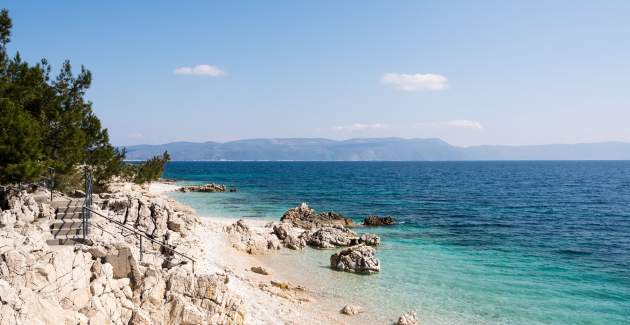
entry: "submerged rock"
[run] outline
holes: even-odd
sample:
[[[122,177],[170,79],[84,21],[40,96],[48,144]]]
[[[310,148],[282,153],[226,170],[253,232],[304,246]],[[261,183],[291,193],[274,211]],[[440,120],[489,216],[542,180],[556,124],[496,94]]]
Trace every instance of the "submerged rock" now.
[[[369,216],[364,219],[363,224],[363,225],[368,226],[381,226],[392,225],[396,224],[396,223],[395,219],[389,216],[385,217],[373,216]]]
[[[269,275],[271,274],[268,270],[261,266],[253,266],[255,267],[251,267],[250,270],[255,273],[257,273],[263,275]]]
[[[373,248],[364,244],[354,246],[350,247],[332,255],[330,258],[331,267],[336,270],[355,273],[366,274],[371,274],[380,271],[380,261],[375,257]]]
[[[398,320],[397,325],[414,325],[418,324],[417,320],[417,316],[415,311],[408,311],[401,315]]]
[[[316,214],[314,209],[310,208],[306,203],[302,203],[300,206],[290,209],[281,217],[281,221],[285,223],[289,223],[296,227],[299,227],[305,229],[313,229],[325,226],[340,226],[351,227],[355,226],[351,219],[343,217],[343,215],[333,212],[325,212]]]
[[[343,307],[340,312],[343,314],[351,316],[356,315],[363,312],[363,308],[359,306],[355,305],[350,305],[350,304]]]

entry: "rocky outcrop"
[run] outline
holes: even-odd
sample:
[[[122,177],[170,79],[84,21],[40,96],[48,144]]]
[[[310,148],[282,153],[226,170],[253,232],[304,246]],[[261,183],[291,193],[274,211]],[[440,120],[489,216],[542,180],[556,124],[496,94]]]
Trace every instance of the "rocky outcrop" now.
[[[371,274],[380,271],[380,261],[375,257],[373,248],[364,244],[354,246],[350,247],[332,255],[330,258],[330,262],[331,268],[341,271],[364,274]]]
[[[276,250],[281,248],[281,241],[271,232],[263,232],[252,229],[242,219],[231,225],[224,227],[223,231],[227,234],[228,238],[236,249],[252,254],[263,254],[270,250]]]
[[[341,247],[356,245],[359,240],[359,236],[353,231],[342,226],[336,226],[332,227],[326,226],[317,230],[312,233],[308,232],[306,236],[306,241],[309,246],[322,249]]]
[[[389,216],[385,217],[373,216],[369,216],[364,219],[363,224],[363,225],[368,226],[385,226],[392,225],[396,224],[396,223],[395,219]]]
[[[98,216],[93,215],[90,239],[92,245],[48,246],[45,240],[50,239],[49,222],[53,213],[44,201],[25,191],[4,191],[0,198],[0,213],[9,220],[0,230],[0,324],[243,324],[245,317],[243,301],[227,289],[228,276],[224,274],[192,273],[192,266],[168,251],[146,241],[141,261],[136,238]],[[95,197],[95,209],[156,239],[167,242],[175,249],[199,258],[203,256],[198,244],[188,235],[200,221],[186,209],[180,209],[169,201],[146,192],[127,183],[113,192]]]
[[[0,227],[4,227],[23,226],[34,221],[38,218],[52,218],[54,215],[54,210],[46,200],[50,195],[47,190],[39,188],[34,189],[37,193],[39,198],[43,198],[43,200],[36,200],[36,196],[29,193],[24,189],[9,187],[0,187]]]
[[[359,306],[355,305],[350,305],[350,304],[343,307],[340,312],[343,314],[351,316],[353,316],[363,312],[363,308]]]
[[[200,185],[183,186],[179,188],[179,191],[184,192],[226,192],[227,190],[226,186],[221,184],[209,183],[210,184]]]
[[[302,203],[300,206],[288,210],[281,218],[281,222],[289,223],[296,227],[307,229],[313,229],[325,226],[336,226],[353,227],[354,225],[352,220],[334,212],[315,213],[315,210],[310,208],[306,203]]]
[[[410,312],[406,312],[400,316],[398,320],[397,325],[414,325],[418,324],[416,312],[414,311],[408,311]]]

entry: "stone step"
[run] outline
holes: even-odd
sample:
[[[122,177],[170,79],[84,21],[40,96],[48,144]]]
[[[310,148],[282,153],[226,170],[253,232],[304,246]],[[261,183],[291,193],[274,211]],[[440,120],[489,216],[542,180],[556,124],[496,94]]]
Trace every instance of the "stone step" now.
[[[82,236],[59,236],[54,239],[48,240],[46,240],[46,242],[49,246],[58,245],[68,245],[81,244],[85,244],[86,242],[87,241],[82,238]]]
[[[83,205],[79,205],[75,206],[69,206],[58,208],[56,209],[57,213],[63,213],[78,212],[82,212],[83,208]]]
[[[83,220],[80,218],[71,218],[69,219],[65,219],[53,221],[53,222],[50,226],[51,231],[55,232],[53,231],[60,229],[64,229],[81,228],[83,225]]]
[[[72,212],[68,213],[58,213],[55,215],[55,219],[59,220],[72,219],[78,219],[82,218],[83,213],[81,212]]]
[[[59,229],[55,229],[51,230],[53,237],[57,239],[61,236],[80,236],[84,233],[82,227],[75,227],[73,228]]]
[[[51,205],[54,208],[60,208],[72,206],[81,206],[85,203],[85,199],[72,199],[70,200],[54,200]]]

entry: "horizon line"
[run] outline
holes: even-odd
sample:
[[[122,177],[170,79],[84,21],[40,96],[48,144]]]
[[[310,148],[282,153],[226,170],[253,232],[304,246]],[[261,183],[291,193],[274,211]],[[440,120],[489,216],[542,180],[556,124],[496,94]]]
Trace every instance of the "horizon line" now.
[[[211,140],[205,141],[188,141],[184,140],[167,142],[158,144],[152,144],[146,143],[122,145],[116,145],[117,148],[123,148],[139,146],[159,146],[182,143],[197,144],[208,144],[206,143],[223,144],[245,141],[266,140],[325,140],[333,142],[343,142],[355,140],[385,140],[389,139],[400,140],[437,140],[454,147],[464,148],[468,148],[488,146],[501,147],[522,147],[545,146],[568,145],[580,145],[603,144],[610,144],[614,143],[619,144],[630,144],[630,141],[612,140],[608,140],[589,142],[559,143],[529,144],[484,144],[465,146],[452,144],[442,139],[433,137],[429,138],[384,137],[375,137],[336,139],[317,137],[288,137],[284,138],[246,138],[234,140],[222,141],[215,141]]]

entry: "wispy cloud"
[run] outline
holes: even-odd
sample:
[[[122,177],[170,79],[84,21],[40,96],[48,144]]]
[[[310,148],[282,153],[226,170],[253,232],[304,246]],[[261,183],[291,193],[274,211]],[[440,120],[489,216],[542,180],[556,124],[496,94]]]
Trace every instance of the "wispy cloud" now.
[[[369,130],[381,129],[385,129],[389,128],[389,125],[380,123],[369,124],[357,123],[353,123],[355,124],[340,126],[336,126],[332,129],[338,132],[353,132]]]
[[[452,120],[440,122],[418,123],[417,126],[420,127],[454,128],[470,129],[479,130],[483,130],[484,128],[480,122],[471,120],[459,119],[457,120]]]
[[[127,137],[131,139],[141,139],[145,136],[141,133],[139,132],[135,132],[133,133],[129,133]]]
[[[448,81],[446,77],[438,74],[411,74],[387,73],[381,77],[381,83],[392,86],[397,89],[403,91],[437,91],[445,89],[448,87]]]
[[[192,67],[181,67],[174,69],[174,73],[178,75],[185,75],[202,76],[218,77],[226,75],[224,71],[218,67],[211,65],[206,64],[202,64]]]

